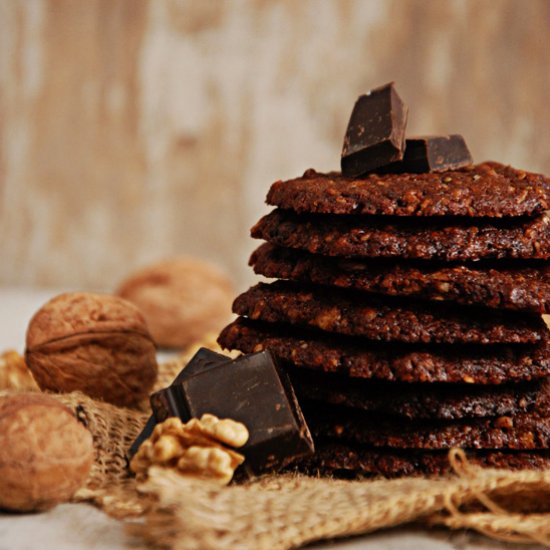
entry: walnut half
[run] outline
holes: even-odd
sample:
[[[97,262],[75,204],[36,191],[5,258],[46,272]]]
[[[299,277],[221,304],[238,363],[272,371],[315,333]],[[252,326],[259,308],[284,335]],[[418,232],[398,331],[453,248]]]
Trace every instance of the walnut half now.
[[[248,431],[244,425],[230,419],[220,419],[210,414],[205,414],[199,419],[192,419],[184,425],[179,418],[170,418],[156,426],[151,437],[142,444],[130,464],[130,468],[136,475],[138,479],[145,479],[151,465],[174,469],[181,474],[199,479],[206,479],[225,485],[232,479],[235,470],[244,460],[244,456],[227,447],[241,447],[248,439]]]

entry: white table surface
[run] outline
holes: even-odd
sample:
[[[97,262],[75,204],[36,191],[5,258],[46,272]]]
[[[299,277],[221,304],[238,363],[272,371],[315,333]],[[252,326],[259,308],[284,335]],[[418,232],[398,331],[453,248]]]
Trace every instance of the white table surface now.
[[[137,549],[147,548],[138,541],[126,537],[122,523],[107,516],[99,510],[87,504],[63,504],[46,513],[19,515],[0,513],[0,550],[71,550],[75,549],[92,550],[118,550],[129,547]],[[445,530],[429,531],[408,527],[380,532],[343,541],[325,543],[307,547],[316,550],[395,550],[408,549],[431,550],[467,549],[480,550],[541,548],[534,545],[528,547],[517,545],[499,543],[468,532],[449,532]],[[0,288],[0,352],[8,348],[23,351],[26,326],[31,316],[46,300],[55,295],[56,291],[13,288]]]

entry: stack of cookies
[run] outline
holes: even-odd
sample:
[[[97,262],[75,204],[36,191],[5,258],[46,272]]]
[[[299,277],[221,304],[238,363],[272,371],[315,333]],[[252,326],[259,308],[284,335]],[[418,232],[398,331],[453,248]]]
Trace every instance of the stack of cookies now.
[[[250,259],[256,273],[279,280],[270,284],[260,283],[237,298],[233,308],[240,317],[223,331],[218,340],[223,347],[248,353],[268,349],[286,366],[316,443],[316,456],[301,465],[304,469],[327,473],[395,476],[417,474],[440,474],[449,469],[448,449],[462,447],[472,461],[487,466],[511,468],[550,468],[550,352],[547,329],[540,314],[550,312],[550,221],[544,211],[550,207],[550,179],[491,162],[440,171],[409,172],[394,168],[360,177],[307,171],[301,178],[273,184],[266,201],[277,208],[254,225],[251,236],[268,241],[256,250]]]

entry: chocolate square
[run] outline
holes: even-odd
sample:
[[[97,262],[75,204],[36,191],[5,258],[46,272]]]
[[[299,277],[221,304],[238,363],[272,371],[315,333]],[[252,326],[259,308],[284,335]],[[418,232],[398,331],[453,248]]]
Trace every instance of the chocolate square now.
[[[341,158],[341,168],[344,175],[351,177],[357,177],[381,167],[403,159],[405,148],[405,132],[407,121],[408,109],[396,92],[393,82],[370,91],[368,94],[360,96],[355,103],[347,128]]]
[[[157,421],[163,420],[169,416],[178,416],[184,421],[210,413],[222,418],[231,418],[244,424],[250,432],[250,438],[246,445],[239,450],[246,456],[244,467],[254,474],[283,467],[299,457],[306,456],[313,452],[313,442],[288,377],[278,366],[270,352],[264,352],[243,356],[233,361],[216,366],[184,379],[182,382],[155,394],[151,400]]]

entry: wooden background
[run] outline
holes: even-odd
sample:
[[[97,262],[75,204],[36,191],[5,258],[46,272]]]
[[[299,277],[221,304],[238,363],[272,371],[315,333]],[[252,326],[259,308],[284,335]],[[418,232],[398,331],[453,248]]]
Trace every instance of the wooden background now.
[[[271,181],[296,176],[309,167],[337,169],[344,130],[356,95],[393,79],[410,108],[409,133],[463,132],[477,161],[487,158],[508,162],[523,168],[550,173],[550,1],[546,0],[261,0],[0,0],[0,285],[46,285],[111,289],[130,270],[154,259],[185,253],[213,260],[226,267],[241,287],[254,278],[245,262],[255,243],[248,238],[248,228],[266,210],[262,202]]]

